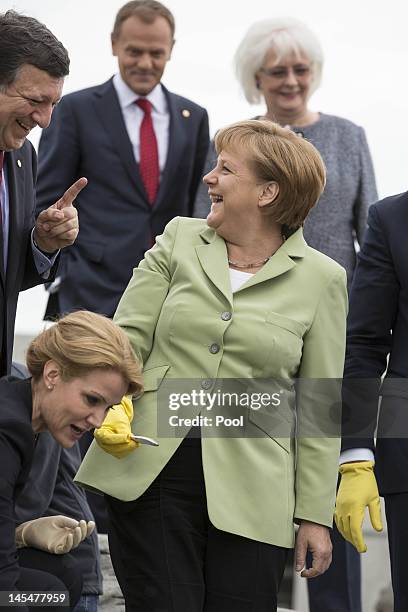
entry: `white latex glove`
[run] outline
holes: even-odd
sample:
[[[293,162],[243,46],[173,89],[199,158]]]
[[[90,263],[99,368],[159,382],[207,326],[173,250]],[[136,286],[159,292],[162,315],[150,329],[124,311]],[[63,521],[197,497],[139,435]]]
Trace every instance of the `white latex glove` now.
[[[55,554],[64,554],[75,548],[87,537],[91,534],[95,526],[93,521],[77,520],[61,515],[55,516],[43,517],[26,522],[18,526],[15,533],[16,543],[17,548],[26,547],[31,547]]]

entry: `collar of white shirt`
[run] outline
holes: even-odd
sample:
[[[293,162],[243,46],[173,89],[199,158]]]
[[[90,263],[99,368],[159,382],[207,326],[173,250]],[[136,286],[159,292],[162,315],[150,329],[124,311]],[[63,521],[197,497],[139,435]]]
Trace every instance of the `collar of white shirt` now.
[[[153,107],[154,111],[160,114],[167,114],[167,102],[161,83],[158,83],[150,93],[146,96],[140,96],[134,93],[128,85],[124,81],[119,72],[113,76],[113,84],[117,93],[121,109],[124,110],[136,102],[135,101],[141,97],[144,97],[150,101]]]

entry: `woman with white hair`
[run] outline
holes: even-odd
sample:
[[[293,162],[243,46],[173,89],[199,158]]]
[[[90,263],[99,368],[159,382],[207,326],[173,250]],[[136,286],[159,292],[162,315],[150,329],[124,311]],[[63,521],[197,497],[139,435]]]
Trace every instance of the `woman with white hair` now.
[[[360,242],[365,229],[368,206],[377,199],[377,195],[374,172],[364,130],[350,121],[343,118],[311,110],[309,103],[310,98],[321,82],[323,55],[321,45],[312,31],[301,22],[292,18],[277,18],[258,21],[250,27],[237,49],[234,60],[236,74],[248,102],[254,105],[264,101],[266,106],[263,116],[258,118],[269,119],[292,129],[303,136],[315,146],[323,157],[327,171],[327,181],[325,189],[318,203],[310,213],[304,225],[304,235],[309,245],[333,258],[345,268],[350,286],[355,264],[355,241]],[[202,187],[197,198],[194,216],[200,217],[208,215],[210,205],[206,189]],[[215,155],[210,149],[208,161],[210,167]]]

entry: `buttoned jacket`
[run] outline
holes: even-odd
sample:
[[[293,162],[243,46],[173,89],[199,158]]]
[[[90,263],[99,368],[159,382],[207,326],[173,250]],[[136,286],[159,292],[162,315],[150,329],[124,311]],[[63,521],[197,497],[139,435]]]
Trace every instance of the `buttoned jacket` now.
[[[292,428],[296,412],[312,410],[316,420],[325,419],[337,397],[325,388],[315,395],[306,392],[298,398],[289,382],[296,378],[329,380],[341,377],[344,359],[346,305],[345,272],[337,263],[307,246],[300,229],[288,238],[268,262],[232,295],[225,241],[201,220],[177,218],[170,223],[135,271],[116,312],[115,321],[126,331],[144,367],[144,395],[134,402],[135,416],[132,426],[134,432],[159,439],[159,448],[141,446],[124,459],[118,460],[105,453],[94,442],[77,475],[77,480],[84,485],[125,501],[134,500],[146,490],[176,450],[182,438],[174,436],[160,437],[160,426],[170,413],[163,389],[177,379],[178,390],[186,388],[186,379],[193,379],[196,387],[217,389],[217,381],[235,381],[247,391],[256,380],[282,380],[288,396],[275,411]],[[261,436],[223,437],[216,435],[202,437],[202,456],[210,520],[217,528],[253,539],[287,547],[293,546],[293,521],[304,519],[331,526],[338,464],[339,438],[323,436],[295,438],[280,435],[262,410],[247,409],[246,423],[251,431],[263,432]],[[208,413],[206,409],[189,407],[190,417]]]
[[[62,251],[59,272],[60,282],[58,294],[60,312],[64,313],[81,308],[112,316],[136,266],[157,235],[161,234],[167,223],[177,215],[191,216],[196,190],[201,178],[209,142],[207,113],[204,108],[185,98],[163,89],[169,112],[168,152],[156,200],[152,206],[149,201],[127,131],[115,87],[111,79],[105,83],[65,95],[55,110],[49,127],[43,131],[39,146],[39,167],[37,189],[37,213],[53,204],[72,183],[83,175],[90,181],[76,199],[75,205],[78,211],[80,230],[76,243]]]
[[[16,311],[19,292],[45,282],[36,269],[31,246],[31,231],[34,225],[35,195],[36,165],[36,155],[30,142],[26,141],[21,149],[5,153],[5,162],[7,169],[7,182],[9,201],[9,231],[7,267],[4,271],[3,262],[0,266],[0,345],[2,356],[0,360],[0,376],[9,372],[11,365]],[[57,265],[55,264],[49,274],[49,278],[53,278]]]

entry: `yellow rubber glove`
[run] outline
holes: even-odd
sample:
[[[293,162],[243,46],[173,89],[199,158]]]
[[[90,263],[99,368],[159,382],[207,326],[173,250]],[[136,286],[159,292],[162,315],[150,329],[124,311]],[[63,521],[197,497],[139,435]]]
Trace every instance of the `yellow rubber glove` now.
[[[126,396],[122,398],[121,403],[112,407],[100,428],[94,431],[94,436],[99,446],[106,452],[119,459],[124,457],[137,448],[141,444],[131,439],[131,423],[133,419],[133,405],[130,397]]]
[[[381,509],[378,488],[373,468],[375,463],[371,461],[362,461],[342,464],[340,468],[341,480],[336,499],[335,521],[338,529],[345,539],[355,546],[359,553],[366,552],[367,548],[363,540],[362,527],[366,508],[368,505],[371,524],[376,531],[382,531]]]

